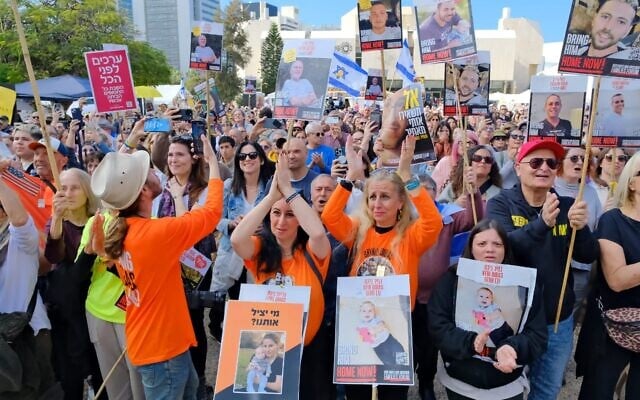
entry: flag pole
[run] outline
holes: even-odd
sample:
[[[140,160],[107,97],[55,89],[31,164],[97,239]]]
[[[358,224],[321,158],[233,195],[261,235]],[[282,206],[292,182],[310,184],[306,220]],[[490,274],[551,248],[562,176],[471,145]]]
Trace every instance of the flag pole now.
[[[16,24],[16,28],[21,46],[26,67],[33,93],[35,105],[38,113],[41,128],[47,153],[48,159],[52,173],[55,187],[59,190],[59,171],[55,159],[53,150],[50,143],[50,135],[46,128],[46,116],[42,106],[38,88],[30,56],[28,45],[21,20],[16,0],[11,0],[10,2]]]
[[[209,70],[205,70],[206,90],[206,114],[205,112],[206,118],[205,116],[206,130],[207,138],[210,139],[211,137],[211,133],[209,120],[210,110],[210,89],[209,74]]]
[[[386,79],[385,64],[384,53],[384,49],[380,49],[381,62],[382,78],[382,88],[383,100],[386,99]]]

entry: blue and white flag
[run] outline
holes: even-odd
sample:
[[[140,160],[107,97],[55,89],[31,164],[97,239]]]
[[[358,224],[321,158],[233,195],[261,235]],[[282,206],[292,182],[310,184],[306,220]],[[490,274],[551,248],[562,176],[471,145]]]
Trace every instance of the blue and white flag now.
[[[403,88],[413,83],[416,75],[413,62],[413,58],[408,45],[407,39],[404,39],[403,44],[402,50],[396,64],[396,68],[402,77],[403,83]]]
[[[360,96],[361,91],[366,85],[368,75],[366,71],[359,66],[356,62],[334,51],[332,65],[330,70],[328,84],[334,87],[345,91],[351,96],[357,97]]]

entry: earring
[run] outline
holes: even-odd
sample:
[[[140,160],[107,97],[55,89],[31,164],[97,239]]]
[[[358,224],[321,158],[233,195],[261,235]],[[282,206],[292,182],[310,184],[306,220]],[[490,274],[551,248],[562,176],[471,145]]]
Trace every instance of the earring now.
[[[401,219],[403,210],[402,209],[398,209],[397,214],[397,221],[399,221]]]

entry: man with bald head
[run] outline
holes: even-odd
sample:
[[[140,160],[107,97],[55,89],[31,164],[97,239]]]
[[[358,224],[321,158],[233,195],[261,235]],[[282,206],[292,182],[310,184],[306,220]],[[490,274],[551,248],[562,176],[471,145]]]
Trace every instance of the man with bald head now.
[[[307,152],[306,165],[312,170],[319,173],[331,174],[331,167],[334,157],[334,150],[330,147],[323,144],[324,134],[322,125],[318,122],[310,122],[305,129],[307,141]]]
[[[294,189],[300,192],[309,204],[311,201],[311,183],[318,174],[318,173],[308,168],[306,163],[308,151],[304,140],[296,138],[291,138],[290,142],[285,143],[282,152],[287,156],[289,163],[289,167],[291,174],[291,183]],[[271,179],[268,185],[270,185]]]

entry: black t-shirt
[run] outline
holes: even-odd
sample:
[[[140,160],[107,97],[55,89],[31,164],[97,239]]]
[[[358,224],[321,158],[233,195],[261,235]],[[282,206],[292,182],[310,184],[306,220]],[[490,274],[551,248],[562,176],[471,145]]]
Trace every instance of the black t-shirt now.
[[[604,213],[599,220],[597,232],[600,239],[605,239],[617,243],[622,247],[624,252],[626,265],[630,265],[635,263],[640,262],[640,221],[632,219],[623,214],[620,209],[616,208]],[[632,307],[640,307],[640,285],[617,293],[611,290],[606,283],[602,286],[601,291],[605,308]]]
[[[267,381],[268,383],[272,383],[276,381],[276,377],[279,375],[282,376],[283,374],[283,358],[278,356],[272,363],[270,367],[271,369],[271,373]]]

